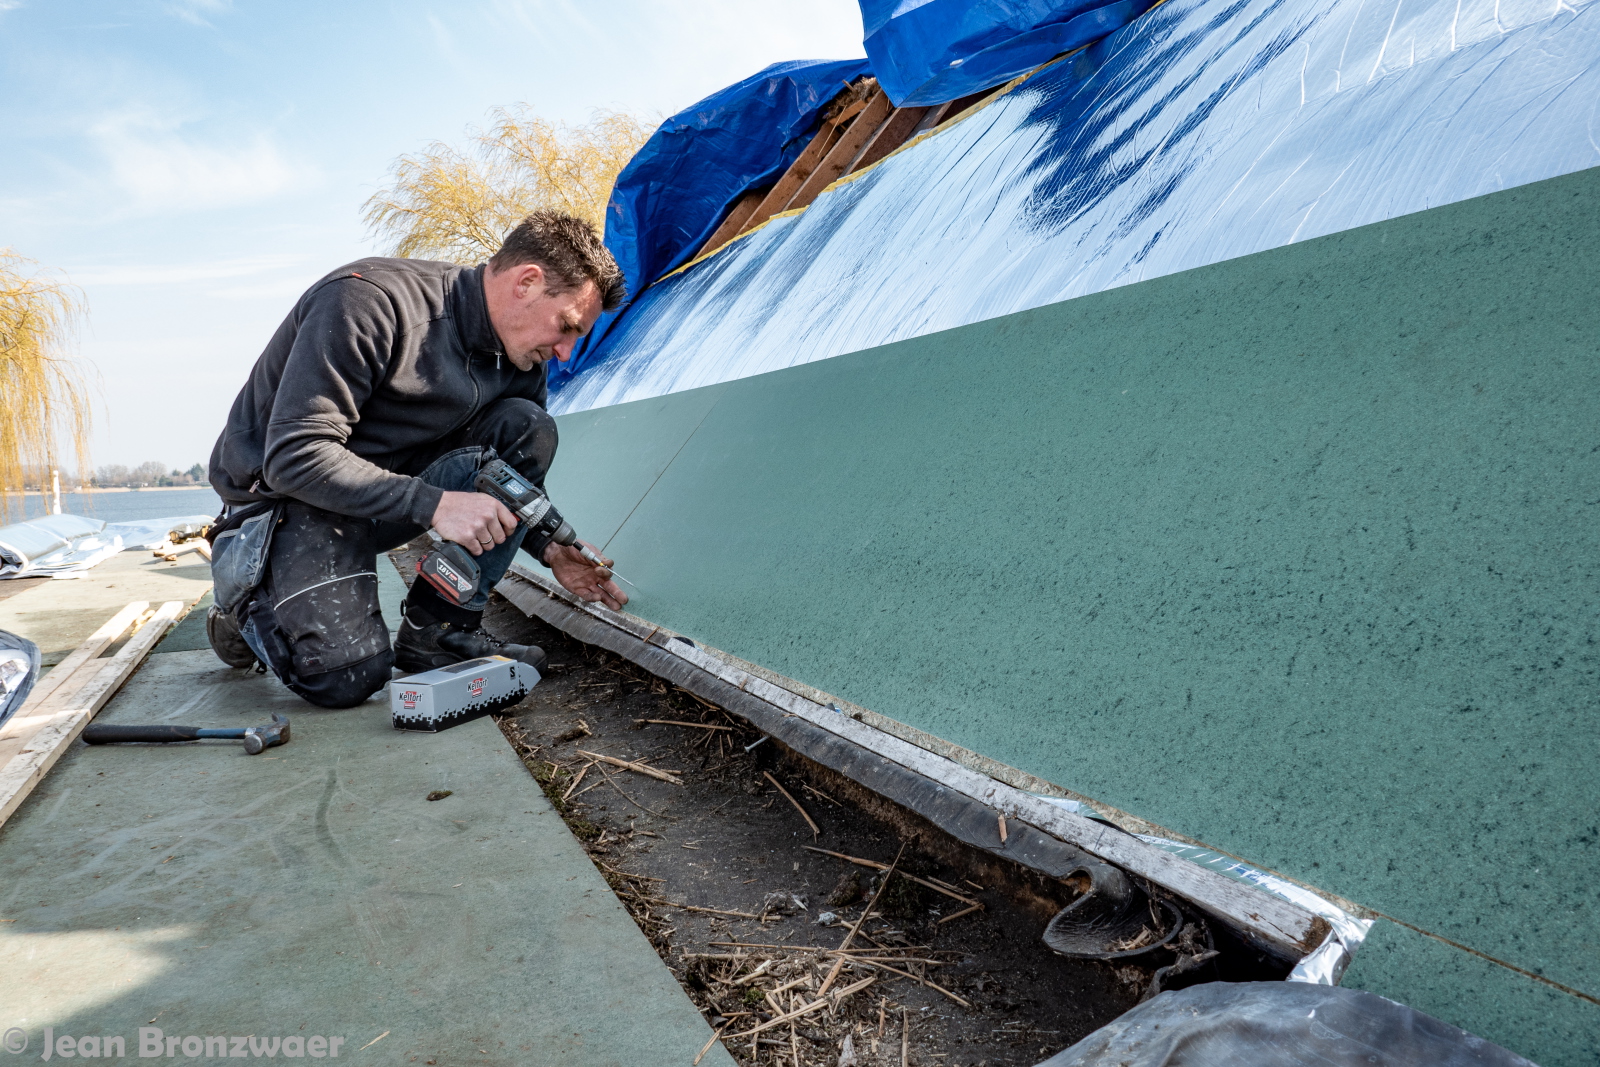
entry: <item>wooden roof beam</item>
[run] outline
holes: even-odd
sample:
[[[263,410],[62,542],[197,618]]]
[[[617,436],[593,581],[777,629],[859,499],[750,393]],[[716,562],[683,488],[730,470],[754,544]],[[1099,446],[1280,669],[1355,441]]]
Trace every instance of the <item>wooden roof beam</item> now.
[[[893,109],[888,97],[881,89],[877,89],[867,102],[863,111],[841,135],[822,160],[782,210],[791,210],[806,207],[831,183],[844,175],[861,150],[877,131]]]
[[[745,193],[738,201],[717,229],[698,251],[695,258],[705,255],[726,243],[743,230],[748,221],[768,194],[770,188],[760,188]]]
[[[697,253],[696,258],[715,250],[738,235],[761,224],[780,210],[803,184],[837,139],[841,126],[865,109],[865,98],[854,101],[824,120],[808,145],[773,186],[745,194]],[[846,89],[840,95],[845,96],[854,90]]]
[[[909,139],[928,109],[914,106],[895,109],[885,120],[847,169],[846,174],[853,173],[868,167],[889,155]]]

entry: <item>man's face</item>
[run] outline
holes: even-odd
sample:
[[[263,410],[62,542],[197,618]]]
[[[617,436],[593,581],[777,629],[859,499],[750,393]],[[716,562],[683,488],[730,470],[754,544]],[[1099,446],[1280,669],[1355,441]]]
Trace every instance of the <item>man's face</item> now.
[[[538,363],[553,359],[564,361],[570,358],[575,343],[590,330],[603,310],[598,288],[588,280],[577,288],[547,293],[546,274],[537,264],[510,267],[500,272],[486,271],[484,277],[485,296],[492,324],[511,362],[520,370],[529,371]]]

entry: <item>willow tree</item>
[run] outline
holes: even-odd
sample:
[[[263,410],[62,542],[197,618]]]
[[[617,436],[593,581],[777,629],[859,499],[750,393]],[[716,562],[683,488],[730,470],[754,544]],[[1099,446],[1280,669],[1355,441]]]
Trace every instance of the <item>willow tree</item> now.
[[[67,349],[85,307],[78,289],[42,270],[36,262],[7,249],[0,249],[0,486],[23,489],[48,477],[48,471],[60,463],[62,443],[73,455],[78,471],[90,470],[87,444],[90,424],[90,407],[83,375]],[[0,500],[0,513],[9,518],[12,501],[7,496]]]
[[[504,235],[534,209],[560,210],[584,219],[603,231],[604,211],[617,175],[655,128],[632,114],[610,111],[596,112],[590,122],[576,126],[553,123],[531,113],[527,105],[494,110],[491,128],[473,132],[465,149],[435,141],[418,154],[401,156],[391,167],[391,183],[366,201],[362,216],[373,234],[386,242],[391,255],[473,264],[487,259],[497,251]]]

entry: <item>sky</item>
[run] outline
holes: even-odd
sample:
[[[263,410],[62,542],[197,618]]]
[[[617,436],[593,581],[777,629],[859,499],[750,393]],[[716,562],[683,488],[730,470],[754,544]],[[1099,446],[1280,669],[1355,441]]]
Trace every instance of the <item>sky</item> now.
[[[87,363],[97,398],[92,460],[98,465],[156,460],[177,469],[205,461],[250,367],[299,294],[314,280],[347,261],[382,251],[360,221],[361,204],[382,185],[393,159],[437,139],[457,144],[497,106],[526,102],[546,118],[579,124],[600,107],[666,116],[774,61],[862,56],[860,12],[854,0],[478,0],[315,3],[299,0],[0,0],[0,244],[63,274],[86,295],[90,312],[74,348]]]

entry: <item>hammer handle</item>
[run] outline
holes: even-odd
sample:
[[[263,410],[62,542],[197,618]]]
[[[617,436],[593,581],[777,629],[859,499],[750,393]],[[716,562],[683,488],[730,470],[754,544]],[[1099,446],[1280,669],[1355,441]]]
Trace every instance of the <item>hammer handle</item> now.
[[[88,744],[99,744],[133,742],[181,742],[198,740],[202,736],[200,728],[177,725],[124,725],[91,723],[85,727],[81,738]]]

